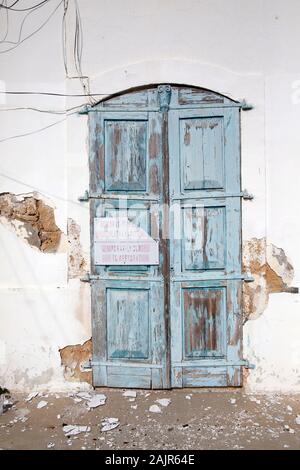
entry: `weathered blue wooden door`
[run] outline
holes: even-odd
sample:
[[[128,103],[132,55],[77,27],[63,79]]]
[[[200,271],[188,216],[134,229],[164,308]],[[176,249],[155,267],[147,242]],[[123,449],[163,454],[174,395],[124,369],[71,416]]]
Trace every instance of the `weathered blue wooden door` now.
[[[130,245],[133,251],[131,255],[124,255],[127,245],[123,240],[118,244],[110,245],[117,251],[111,259],[115,259],[119,256],[120,264],[98,264],[95,249],[92,249],[91,270],[93,322],[93,382],[95,386],[163,388],[169,385],[166,369],[166,333],[164,315],[164,285],[162,271],[164,259],[160,243],[160,255],[159,264],[147,265],[137,253],[138,245]],[[90,136],[90,166],[91,238],[93,248],[97,237],[96,224],[101,218],[118,219],[121,227],[127,220],[154,240],[159,240],[161,236],[161,220],[159,213],[163,195],[162,142],[162,116],[157,109],[157,90],[149,90],[117,97],[102,103],[89,112]],[[132,263],[132,259],[137,259],[137,265]]]
[[[193,386],[241,386],[241,266],[239,105],[222,96],[201,89],[176,86],[154,86],[111,98],[89,109],[90,145],[90,192],[92,258],[91,263],[93,337],[93,381],[95,386],[158,388]],[[157,242],[159,253],[158,264],[147,264],[141,256],[135,265],[127,255],[99,258],[95,247],[99,220],[118,218],[122,221],[127,220]],[[104,260],[121,259],[120,264]]]
[[[180,89],[178,100],[178,109],[169,110],[170,192],[173,221],[171,225],[171,309],[171,382],[173,387],[206,386],[241,386],[241,285],[240,158],[239,129],[239,108],[224,97],[200,90]]]

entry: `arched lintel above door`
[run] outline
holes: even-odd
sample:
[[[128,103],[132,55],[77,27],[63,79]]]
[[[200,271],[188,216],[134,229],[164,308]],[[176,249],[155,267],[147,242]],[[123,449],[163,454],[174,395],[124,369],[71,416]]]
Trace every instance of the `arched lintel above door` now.
[[[242,107],[243,104],[211,90],[194,86],[190,86],[185,84],[163,83],[156,83],[132,88],[116,93],[105,98],[94,105],[87,108],[84,112],[91,112],[106,109],[125,110],[164,111],[171,109],[197,108],[201,107],[206,108],[219,107]]]

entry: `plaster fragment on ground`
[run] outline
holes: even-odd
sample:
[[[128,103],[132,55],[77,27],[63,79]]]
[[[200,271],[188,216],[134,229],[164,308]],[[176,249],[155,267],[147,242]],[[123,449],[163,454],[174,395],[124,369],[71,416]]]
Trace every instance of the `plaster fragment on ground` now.
[[[109,418],[105,418],[101,420],[101,432],[106,432],[114,429],[120,425],[118,418],[109,417],[111,418]]]
[[[89,400],[93,397],[92,396],[90,393],[86,392],[79,392],[75,395],[78,397],[85,400]]]
[[[152,405],[149,407],[149,411],[152,413],[160,413],[162,412],[160,407],[157,405]]]
[[[126,390],[122,395],[125,397],[132,398],[136,398],[137,394],[136,391],[132,390]]]
[[[50,441],[47,445],[47,447],[48,449],[53,448],[55,447],[55,443],[51,442]]]
[[[294,411],[293,410],[291,406],[289,405],[287,405],[287,410],[290,412]]]
[[[106,399],[106,395],[102,394],[96,394],[98,395],[94,395],[86,404],[89,409],[91,409],[96,408],[100,406],[105,405]]]
[[[167,398],[161,398],[163,399],[158,399],[155,401],[161,405],[161,406],[166,407],[171,403],[171,399]]]
[[[30,414],[30,410],[27,408],[21,408],[15,411],[17,412],[15,413],[16,417],[16,421],[19,421],[24,422],[28,420],[27,415]]]
[[[82,433],[90,432],[91,428],[88,426],[70,425],[67,425],[63,426],[63,432],[64,432],[66,436],[71,436],[76,435]]]
[[[37,404],[37,408],[40,409],[45,407],[46,405],[47,407],[48,402],[46,401],[42,400]]]
[[[300,415],[297,415],[296,419],[295,420],[296,424],[299,425],[300,425]]]
[[[230,400],[230,404],[234,405],[235,403],[236,405],[236,399],[235,398],[231,398]]]
[[[254,396],[250,396],[249,399],[251,402],[254,402],[258,404],[261,404],[261,401],[255,397]]]
[[[29,402],[34,398],[38,396],[39,392],[35,391],[37,392],[31,392],[27,397],[25,400],[27,402]]]

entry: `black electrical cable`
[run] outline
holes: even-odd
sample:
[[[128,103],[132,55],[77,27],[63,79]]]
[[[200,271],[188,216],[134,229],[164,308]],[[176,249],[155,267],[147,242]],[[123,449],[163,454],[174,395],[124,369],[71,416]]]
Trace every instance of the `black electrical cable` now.
[[[99,96],[107,96],[111,94],[112,93],[102,93],[82,94],[65,94],[61,93],[43,92],[22,91],[0,91],[0,94],[17,95],[44,95],[51,96],[72,97],[78,97]]]
[[[31,135],[41,132],[63,122],[70,116],[74,114],[76,114],[76,110],[75,112],[67,113],[65,117],[63,119],[56,121],[55,122],[51,124],[35,130],[28,132],[16,135],[15,135],[1,139],[0,138],[0,143],[7,141],[12,140],[19,138],[25,137]]]
[[[5,11],[6,19],[6,28],[5,33],[3,37],[0,41],[0,43],[3,43],[6,39],[8,35],[9,27],[9,17],[8,10],[3,10]],[[5,3],[7,3],[7,0],[5,0]]]
[[[20,12],[24,11],[28,11],[36,8],[37,7],[49,2],[51,0],[43,0],[43,1],[37,4],[27,8],[21,9],[16,9],[11,7],[17,3],[17,2],[10,6],[6,6],[2,4],[0,4],[0,8],[6,9],[12,11],[20,11]]]
[[[9,5],[9,9],[10,8],[17,4],[20,0],[16,0],[13,4]],[[6,4],[6,6],[7,6],[7,5]]]
[[[3,43],[11,43],[15,45],[11,47],[2,51],[0,51],[0,54],[2,54],[10,51],[15,49],[16,48],[25,41],[33,36],[37,33],[47,24],[63,2],[65,0],[61,0],[55,8],[44,22],[37,29],[21,40],[20,38],[22,31],[23,25],[26,18],[28,16],[42,6],[41,5],[41,4],[38,5],[27,14],[23,20],[20,31],[18,41],[17,43],[10,41],[3,41]]]

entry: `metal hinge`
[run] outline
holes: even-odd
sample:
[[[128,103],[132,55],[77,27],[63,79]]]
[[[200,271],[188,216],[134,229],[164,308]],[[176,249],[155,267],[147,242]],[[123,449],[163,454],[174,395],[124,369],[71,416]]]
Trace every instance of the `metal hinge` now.
[[[294,286],[285,286],[282,291],[283,292],[287,293],[298,294],[299,292],[299,288]]]
[[[244,99],[240,101],[241,109],[244,111],[252,110],[255,107],[251,104],[247,103],[245,99]]]
[[[81,202],[85,202],[89,201],[90,196],[89,195],[89,191],[87,190],[86,189],[83,195],[78,197],[78,200]]]
[[[242,198],[245,200],[252,200],[254,197],[254,195],[248,192],[246,188],[245,190],[242,191]]]
[[[90,274],[88,271],[84,276],[80,278],[80,281],[83,282],[89,282],[87,283],[91,282],[91,279]]]
[[[90,358],[89,360],[81,364],[81,368],[85,370],[92,370],[92,362]]]
[[[255,367],[255,364],[248,362],[250,361],[246,359],[242,361],[244,362],[243,367],[245,367],[247,369],[255,369],[256,365]]]
[[[242,279],[243,281],[248,283],[250,282],[254,282],[254,278],[251,276],[247,274],[244,274],[242,277]]]
[[[88,283],[94,280],[98,280],[99,279],[99,275],[96,275],[90,274],[88,271],[84,276],[80,278],[80,281],[83,282],[88,282]]]
[[[79,115],[83,115],[87,114],[91,111],[92,107],[88,105],[84,105],[78,112]]]
[[[108,362],[96,362],[89,359],[89,360],[81,364],[81,368],[85,370],[91,370],[93,365],[98,366],[115,366],[120,367],[120,363],[116,363],[116,364]],[[240,367],[238,366],[244,367],[247,369],[253,369],[256,367],[255,364],[251,363],[246,359],[243,359],[243,360],[235,362],[231,364],[225,364],[225,366],[234,367]],[[146,367],[155,368],[162,368],[162,366],[157,364],[147,364]],[[132,364],[132,367],[139,367],[142,365],[138,364]],[[182,366],[185,364],[181,363],[178,365]],[[177,364],[172,364],[176,366]]]

